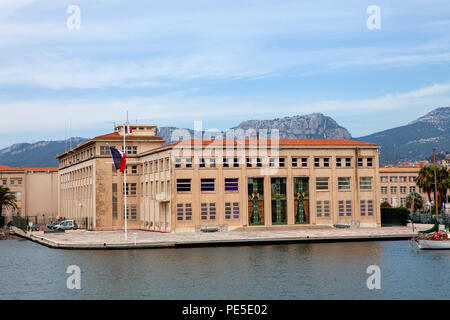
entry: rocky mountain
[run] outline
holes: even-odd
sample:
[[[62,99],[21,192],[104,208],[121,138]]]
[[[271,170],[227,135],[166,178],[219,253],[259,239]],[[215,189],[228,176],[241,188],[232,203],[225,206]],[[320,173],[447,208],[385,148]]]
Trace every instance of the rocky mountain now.
[[[77,137],[76,137],[60,141],[41,141],[34,143],[22,143],[11,145],[11,146],[0,150],[0,164],[13,167],[58,167],[58,162],[55,158],[56,155],[63,152],[71,146],[75,146],[80,143],[88,139]]]
[[[422,160],[428,157],[432,154],[434,148],[439,152],[448,152],[450,149],[450,107],[441,107],[433,110],[427,114],[411,122],[406,125],[379,132],[366,136],[357,138],[357,140],[376,143],[382,146],[380,153],[380,159],[381,165],[406,161]]]

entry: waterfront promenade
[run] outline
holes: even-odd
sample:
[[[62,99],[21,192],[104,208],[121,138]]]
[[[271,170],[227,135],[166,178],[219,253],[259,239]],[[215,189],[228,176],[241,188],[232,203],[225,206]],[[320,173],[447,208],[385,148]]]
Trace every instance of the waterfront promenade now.
[[[329,227],[301,228],[296,229],[280,228],[280,230],[248,231],[215,232],[207,233],[200,232],[196,233],[163,233],[144,231],[129,231],[127,242],[122,231],[71,231],[63,233],[51,233],[35,232],[26,234],[22,232],[21,236],[52,248],[71,249],[122,249],[145,248],[167,248],[211,246],[250,245],[276,243],[327,242],[350,241],[389,240],[407,239],[417,234],[418,230],[428,229],[429,225],[414,225],[414,232],[411,226],[403,227],[357,228],[342,229]]]

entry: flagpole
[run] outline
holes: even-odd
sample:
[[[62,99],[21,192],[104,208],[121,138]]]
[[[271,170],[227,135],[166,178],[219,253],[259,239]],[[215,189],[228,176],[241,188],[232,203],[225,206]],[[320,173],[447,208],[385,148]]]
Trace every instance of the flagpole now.
[[[124,214],[125,222],[124,227],[125,231],[125,241],[127,241],[127,193],[126,186],[127,166],[125,166],[124,175],[124,197],[125,215]],[[127,123],[123,128],[124,132],[123,147],[123,149],[126,157],[126,127],[125,127],[128,123],[128,110],[127,113]]]

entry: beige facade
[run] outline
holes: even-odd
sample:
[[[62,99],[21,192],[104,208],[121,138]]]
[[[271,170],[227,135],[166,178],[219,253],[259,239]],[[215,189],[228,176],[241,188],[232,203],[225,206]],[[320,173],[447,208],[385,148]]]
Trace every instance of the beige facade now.
[[[380,168],[380,202],[388,202],[392,207],[404,206],[407,196],[412,192],[416,192],[421,195],[425,203],[429,200],[427,194],[415,184],[415,180],[421,168]]]
[[[6,216],[9,221],[12,216],[33,217],[54,217],[58,216],[58,168],[17,168],[0,166],[0,184],[7,187],[15,194],[18,206],[18,209],[3,209],[2,214]]]
[[[345,140],[279,140],[277,146],[269,140],[252,141],[202,140],[198,143],[194,140],[163,146],[164,141],[155,135],[155,126],[133,126],[133,133],[126,136],[127,154],[127,175],[128,193],[127,200],[129,228],[168,232],[196,231],[208,227],[226,230],[242,227],[307,224],[315,225],[356,224],[363,226],[380,226],[378,155],[379,147],[374,144]],[[61,216],[67,218],[88,218],[88,228],[98,230],[122,229],[124,225],[123,175],[114,171],[108,145],[114,145],[119,148],[123,142],[123,127],[117,127],[114,133],[94,138],[58,156],[60,163],[59,173],[60,185],[59,207]]]

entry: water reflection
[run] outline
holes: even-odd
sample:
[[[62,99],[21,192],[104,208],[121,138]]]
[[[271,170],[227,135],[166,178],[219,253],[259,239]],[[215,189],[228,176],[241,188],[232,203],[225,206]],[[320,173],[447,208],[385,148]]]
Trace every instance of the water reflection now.
[[[450,292],[448,285],[450,277],[446,271],[450,260],[450,251],[413,251],[406,241],[300,244],[205,248],[93,251],[87,250],[53,250],[28,241],[9,240],[0,242],[0,271],[2,275],[0,282],[0,299],[7,299],[374,299],[437,299],[435,292],[439,292],[439,298],[447,298]],[[66,285],[66,267],[73,264],[80,266],[82,273],[81,290],[67,290]],[[380,265],[382,276],[382,290],[368,290],[366,286],[367,275],[366,270],[369,265]]]

